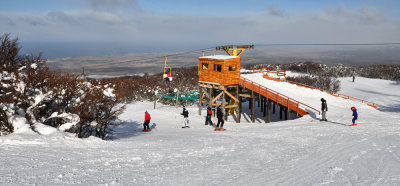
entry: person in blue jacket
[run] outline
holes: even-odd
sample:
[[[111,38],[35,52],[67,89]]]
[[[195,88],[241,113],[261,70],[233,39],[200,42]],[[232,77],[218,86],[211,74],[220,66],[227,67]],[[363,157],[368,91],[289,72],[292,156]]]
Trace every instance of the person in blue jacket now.
[[[356,126],[358,125],[354,122],[358,119],[358,115],[357,110],[355,107],[351,107],[351,109],[353,112],[352,117],[353,115],[352,122],[353,123],[352,126]]]

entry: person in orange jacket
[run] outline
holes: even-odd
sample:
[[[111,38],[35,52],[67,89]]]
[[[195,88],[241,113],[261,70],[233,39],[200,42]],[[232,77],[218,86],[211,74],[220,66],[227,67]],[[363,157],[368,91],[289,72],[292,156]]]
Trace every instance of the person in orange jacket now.
[[[145,113],[145,117],[143,127],[144,125],[144,130],[142,131],[150,131],[150,129],[149,124],[151,119],[150,115],[147,111],[146,109]]]

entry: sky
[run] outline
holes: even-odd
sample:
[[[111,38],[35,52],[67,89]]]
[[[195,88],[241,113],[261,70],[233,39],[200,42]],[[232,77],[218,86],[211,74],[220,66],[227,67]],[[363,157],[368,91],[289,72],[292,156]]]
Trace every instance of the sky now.
[[[142,45],[149,47],[164,46],[212,46],[224,44],[260,44],[283,43],[363,43],[386,42],[400,42],[400,0],[314,0],[291,1],[287,0],[189,0],[73,0],[0,0],[0,34],[9,33],[26,43],[105,43],[125,45],[127,44]]]

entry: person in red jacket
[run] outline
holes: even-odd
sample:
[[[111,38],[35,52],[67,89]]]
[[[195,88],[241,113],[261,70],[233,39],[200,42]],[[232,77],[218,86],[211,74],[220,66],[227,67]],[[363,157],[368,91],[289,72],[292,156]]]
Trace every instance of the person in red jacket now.
[[[150,115],[146,110],[145,112],[145,117],[143,127],[144,125],[144,130],[142,131],[150,131],[150,129],[149,124],[151,119]]]
[[[212,110],[210,106],[208,104],[207,106],[207,114],[206,118],[205,125],[209,125],[207,124],[213,125],[212,121],[211,120]]]

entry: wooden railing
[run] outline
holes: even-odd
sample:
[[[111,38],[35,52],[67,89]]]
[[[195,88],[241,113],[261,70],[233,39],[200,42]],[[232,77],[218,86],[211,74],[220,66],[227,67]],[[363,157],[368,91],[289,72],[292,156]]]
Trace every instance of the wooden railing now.
[[[253,68],[253,73],[258,72],[265,74],[266,74],[270,73],[275,74],[279,77],[285,77],[286,75],[286,70],[281,70],[270,68]]]
[[[307,114],[309,113],[302,108],[301,107],[307,108],[316,112],[320,115],[320,111],[310,106],[300,102],[287,96],[275,91],[257,83],[247,79],[243,77],[240,77],[239,84],[242,86],[268,98],[275,102],[288,108],[302,116]]]

